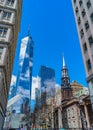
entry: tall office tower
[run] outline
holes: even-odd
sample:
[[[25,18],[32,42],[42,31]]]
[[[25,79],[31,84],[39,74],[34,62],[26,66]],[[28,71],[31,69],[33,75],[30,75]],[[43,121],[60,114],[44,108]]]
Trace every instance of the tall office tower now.
[[[36,101],[35,109],[41,108],[40,107],[40,102],[41,104],[40,99],[40,90],[41,89],[37,88],[35,90],[35,103]]]
[[[38,100],[40,97],[40,79],[37,75],[37,77],[32,77],[32,85],[31,98],[31,103],[32,101],[31,107],[32,105],[31,109],[31,113],[33,113],[35,109],[36,105],[38,109],[39,105],[36,104],[38,104]]]
[[[20,25],[20,21],[22,5],[22,0],[0,0],[0,129],[2,129],[2,126],[4,121],[6,110],[8,94],[9,90],[11,77],[13,65],[14,58],[16,45],[19,29]]]
[[[90,95],[92,107],[93,110],[93,0],[72,0],[72,2],[75,18],[78,32],[80,43],[83,59],[86,72],[86,77],[89,88]]]
[[[56,96],[55,95],[55,73],[54,69],[44,66],[41,66],[39,74],[39,76],[41,80],[41,104],[45,104],[47,99],[50,97]]]
[[[15,96],[16,96],[16,76],[12,75],[10,87],[9,95],[8,96],[8,100],[9,100]],[[7,105],[8,105],[8,104],[7,103]]]
[[[62,83],[61,87],[62,95],[62,103],[63,103],[70,100],[73,95],[72,90],[70,83],[70,79],[68,74],[68,70],[65,63],[64,57],[63,56],[63,61],[62,74]]]
[[[33,42],[32,38],[28,35],[28,36],[23,38],[21,42],[21,47],[19,61],[19,68],[18,72],[16,85],[17,89],[16,95],[17,94],[21,94],[22,96],[22,97],[14,106],[16,107],[14,107],[16,111],[16,113],[25,113],[30,110],[32,109],[30,109],[31,107],[31,94],[32,78],[32,73],[33,57]]]

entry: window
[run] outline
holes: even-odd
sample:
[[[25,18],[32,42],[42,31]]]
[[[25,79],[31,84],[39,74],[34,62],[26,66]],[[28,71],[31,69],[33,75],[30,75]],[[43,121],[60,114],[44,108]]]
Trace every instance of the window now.
[[[84,54],[87,50],[87,46],[85,42],[83,46]]]
[[[92,46],[93,42],[93,37],[91,35],[88,39],[90,47]]]
[[[92,23],[93,21],[93,12],[90,16]]]
[[[84,34],[83,29],[81,29],[80,34],[81,38],[83,38]]]
[[[80,0],[79,3],[80,7],[81,6],[83,2],[81,1],[83,0]]]
[[[62,91],[62,97],[64,97],[64,91]]]
[[[70,110],[68,108],[68,118],[70,118]]]
[[[84,8],[82,12],[82,17],[84,17],[86,13]]]
[[[91,6],[91,4],[90,0],[88,0],[88,2],[86,3],[88,10]]]
[[[74,108],[72,108],[71,112],[72,110],[72,118],[74,118],[75,112],[74,113]]]
[[[7,0],[6,3],[6,5],[13,6],[13,5],[15,1],[16,0]]]
[[[8,29],[4,27],[0,27],[0,37],[6,37]]]
[[[0,60],[2,55],[3,50],[2,46],[1,48],[0,46]]]
[[[93,59],[93,54],[92,56],[92,61]]]
[[[9,12],[5,12],[4,10],[2,17],[2,19],[9,20],[10,20],[11,16],[11,13]]]
[[[74,1],[75,4],[76,2],[76,0],[72,0]]]
[[[67,96],[70,96],[70,91],[68,91]]]
[[[80,17],[78,17],[78,25],[80,25],[81,21]]]
[[[78,13],[78,8],[77,6],[75,10],[76,14]]]
[[[88,21],[86,21],[85,26],[86,32],[89,28],[89,24]]]
[[[4,1],[5,0],[0,0],[0,3],[3,3]]]
[[[2,12],[2,11],[1,9],[0,12],[0,16]]]
[[[89,58],[87,61],[87,66],[88,72],[91,68],[91,63]]]

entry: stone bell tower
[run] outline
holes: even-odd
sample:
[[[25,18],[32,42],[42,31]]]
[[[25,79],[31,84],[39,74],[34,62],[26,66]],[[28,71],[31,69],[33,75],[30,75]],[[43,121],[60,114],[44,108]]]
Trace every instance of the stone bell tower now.
[[[64,57],[63,55],[63,60],[62,73],[62,79],[61,77],[62,82],[61,86],[62,96],[62,103],[63,103],[70,100],[73,95],[72,90],[70,83],[70,78],[68,74],[68,70],[66,66]]]

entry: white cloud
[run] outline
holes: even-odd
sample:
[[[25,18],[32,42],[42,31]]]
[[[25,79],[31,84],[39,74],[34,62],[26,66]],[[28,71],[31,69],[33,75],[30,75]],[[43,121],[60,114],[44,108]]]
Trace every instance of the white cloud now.
[[[22,66],[23,65],[23,61],[25,60],[21,59],[20,60],[19,65]]]
[[[33,66],[33,62],[30,61],[29,64],[30,68],[31,67]]]
[[[11,95],[11,90],[14,88],[12,87],[16,85],[16,79],[17,79],[15,75],[12,75],[10,87],[9,95]]]
[[[25,59],[25,54],[27,46],[28,40],[29,37],[24,37],[26,38],[22,39],[21,44],[20,57],[20,65],[24,64],[23,63],[24,57]],[[26,54],[26,56],[27,56],[27,55]]]
[[[55,85],[56,83],[54,78],[50,79],[48,79],[44,81],[44,84],[42,92],[43,90],[43,92],[46,91],[47,93],[47,98],[55,95]]]
[[[26,44],[28,41],[29,37],[28,36],[22,39],[22,44]]]
[[[51,87],[55,87],[55,80],[53,79],[48,79],[44,81],[44,85],[48,87],[50,86]]]
[[[29,58],[29,56],[27,52],[25,55],[25,58]]]
[[[20,80],[25,81],[27,81],[27,78],[20,76]]]
[[[38,77],[32,77],[32,90],[31,99],[35,99],[35,90],[36,88],[40,89],[41,84],[40,86],[40,79],[41,81],[40,77],[36,76]]]
[[[20,80],[24,81],[28,81],[29,79],[30,74],[29,69],[30,68],[27,68],[26,73],[21,73]]]
[[[26,71],[25,77],[28,78],[29,78],[30,74],[29,70],[30,72],[29,67]]]
[[[22,102],[23,104],[23,99],[21,97],[21,99],[14,103],[13,105],[13,109],[16,110],[16,113],[20,113],[20,109]]]
[[[15,85],[16,81],[16,76],[14,75],[12,75],[11,81],[11,85],[9,86],[11,86]]]
[[[51,92],[52,89],[55,89],[55,79],[54,78],[52,79],[48,79],[44,81],[44,86],[42,88],[44,92],[46,89],[46,92]]]
[[[18,88],[17,93],[22,95],[24,97],[30,98],[30,91],[26,89],[22,88],[24,87],[18,86]]]
[[[23,49],[23,47],[21,47],[20,54],[20,59],[24,59],[26,50],[27,45],[26,47],[25,45]]]
[[[56,88],[61,88],[61,85],[57,84],[56,83]]]

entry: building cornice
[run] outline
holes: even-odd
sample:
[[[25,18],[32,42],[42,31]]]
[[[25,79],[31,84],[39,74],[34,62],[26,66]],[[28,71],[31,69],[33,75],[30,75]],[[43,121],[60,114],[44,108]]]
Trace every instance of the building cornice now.
[[[92,74],[86,78],[86,81],[88,82],[92,81],[90,80],[93,79],[93,74]]]

